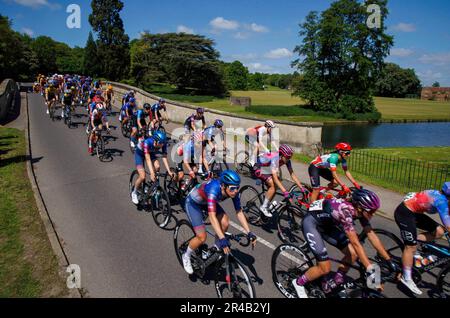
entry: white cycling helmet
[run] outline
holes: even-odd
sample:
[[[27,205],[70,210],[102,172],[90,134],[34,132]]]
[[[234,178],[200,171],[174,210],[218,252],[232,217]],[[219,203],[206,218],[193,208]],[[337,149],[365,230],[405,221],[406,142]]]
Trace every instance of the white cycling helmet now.
[[[266,120],[265,127],[268,128],[274,128],[276,127],[274,122],[270,120],[268,120],[267,122]]]

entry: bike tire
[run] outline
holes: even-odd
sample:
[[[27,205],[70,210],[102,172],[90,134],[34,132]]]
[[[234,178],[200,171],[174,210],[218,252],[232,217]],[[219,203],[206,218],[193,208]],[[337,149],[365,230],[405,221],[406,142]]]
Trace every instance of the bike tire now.
[[[305,242],[302,231],[301,223],[306,214],[303,210],[295,206],[285,206],[280,212],[277,219],[277,225],[278,235],[280,239],[283,243],[300,244],[300,245]]]
[[[150,202],[150,209],[155,223],[158,227],[163,229],[167,227],[171,218],[172,214],[170,199],[167,193],[162,186],[158,185],[151,195]]]
[[[228,286],[226,278],[226,263],[223,257],[218,263],[216,267],[215,278],[215,287],[218,298],[240,298],[247,299],[256,298],[256,294],[254,285],[251,276],[246,268],[241,261],[232,255],[229,255],[229,261],[228,265],[230,269],[231,290],[228,290]]]
[[[243,211],[247,217],[248,221],[253,225],[258,225],[260,219],[261,213],[259,209],[263,203],[260,193],[253,187],[248,185],[242,188],[239,193],[241,200],[241,204]]]
[[[174,233],[174,246],[177,258],[182,268],[184,268],[182,259],[182,255],[186,252],[188,245],[191,239],[195,237],[196,235],[192,226],[187,220],[181,220],[176,227]]]
[[[249,155],[248,151],[241,151],[235,156],[234,160],[235,168],[238,173],[243,175],[246,176],[251,176],[253,171],[249,164]]]
[[[104,141],[102,136],[98,136],[97,138],[96,147],[96,152],[97,156],[101,162],[102,158],[103,160],[105,148],[104,147]]]
[[[298,246],[290,244],[282,244],[274,252],[272,256],[271,263],[272,279],[276,287],[285,298],[298,298],[296,291],[292,284],[292,281],[297,278],[306,273],[307,270],[313,266],[313,264],[309,256]],[[310,293],[314,292],[312,285],[307,288]],[[320,298],[324,298],[323,294],[317,294],[316,297]]]

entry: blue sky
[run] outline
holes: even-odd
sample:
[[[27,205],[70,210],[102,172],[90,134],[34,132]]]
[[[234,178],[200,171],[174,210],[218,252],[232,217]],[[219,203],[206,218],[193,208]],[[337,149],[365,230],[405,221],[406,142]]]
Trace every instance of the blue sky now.
[[[332,1],[317,0],[150,0],[124,0],[125,7],[121,15],[124,21],[126,31],[131,39],[139,37],[140,32],[147,30],[153,33],[176,32],[191,32],[213,38],[223,60],[227,61],[240,60],[252,71],[275,73],[288,73],[293,71],[290,67],[290,63],[295,57],[292,52],[295,46],[300,42],[298,25],[311,10],[321,11],[327,8]],[[450,86],[450,0],[389,0],[390,14],[386,22],[389,33],[395,36],[395,45],[388,60],[404,67],[414,68],[422,81],[422,85],[430,85],[437,80],[444,86]],[[73,46],[84,46],[90,29],[88,18],[91,11],[89,0],[74,1],[36,0],[0,0],[1,7],[0,12],[13,20],[13,28],[18,31],[28,33],[33,36],[46,35]],[[80,5],[82,22],[80,29],[70,29],[65,25],[68,14],[65,9],[72,3]]]

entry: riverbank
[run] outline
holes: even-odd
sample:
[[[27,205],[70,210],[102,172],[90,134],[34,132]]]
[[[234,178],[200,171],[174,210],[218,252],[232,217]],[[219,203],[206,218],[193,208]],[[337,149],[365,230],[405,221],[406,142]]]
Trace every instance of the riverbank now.
[[[58,262],[54,254],[38,211],[28,176],[26,166],[25,136],[23,132],[16,129],[0,127],[0,245],[0,298],[11,298],[62,297],[67,296],[67,290],[63,280],[57,271],[58,267]]]

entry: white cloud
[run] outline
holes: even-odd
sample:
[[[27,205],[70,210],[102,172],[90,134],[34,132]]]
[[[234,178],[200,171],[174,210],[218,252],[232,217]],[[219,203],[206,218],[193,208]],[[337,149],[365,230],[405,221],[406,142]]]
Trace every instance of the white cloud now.
[[[259,25],[255,23],[250,24],[252,25],[246,26],[246,27],[252,31],[258,33],[264,33],[269,31],[270,30],[266,27],[261,25]]]
[[[194,34],[194,30],[193,29],[183,25],[179,25],[177,28],[177,33],[181,33]]]
[[[425,86],[429,84],[430,85],[436,81],[442,80],[443,78],[443,74],[440,72],[435,72],[431,70],[427,70],[426,72],[418,72],[417,74]]]
[[[251,72],[268,72],[273,71],[273,68],[271,66],[262,64],[260,63],[250,63],[249,62],[248,67]]]
[[[280,48],[272,50],[264,55],[266,58],[273,59],[277,59],[291,57],[293,56],[293,53],[289,50],[285,48]]]
[[[235,36],[233,36],[235,39],[244,40],[248,38],[249,36],[249,34],[244,32],[239,32],[233,35]]]
[[[392,49],[390,55],[396,57],[406,57],[410,56],[415,53],[414,52],[413,50],[402,48],[394,48],[396,49]]]
[[[446,53],[426,54],[419,58],[419,61],[425,64],[431,64],[441,66],[445,65],[450,64],[450,52]]]
[[[21,31],[26,34],[30,36],[31,37],[33,37],[34,33],[34,31],[32,29],[23,27]]]
[[[12,0],[16,3],[23,6],[34,8],[35,9],[44,6],[48,7],[52,9],[60,9],[61,7],[61,5],[56,3],[51,3],[46,0]]]
[[[227,20],[222,17],[218,17],[209,22],[211,23],[210,24],[214,29],[219,30],[235,30],[239,28],[239,23],[236,21],[231,20]]]
[[[414,24],[403,23],[399,23],[399,24],[393,26],[392,29],[396,31],[403,32],[412,32],[416,31],[416,28]]]

